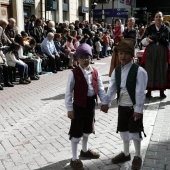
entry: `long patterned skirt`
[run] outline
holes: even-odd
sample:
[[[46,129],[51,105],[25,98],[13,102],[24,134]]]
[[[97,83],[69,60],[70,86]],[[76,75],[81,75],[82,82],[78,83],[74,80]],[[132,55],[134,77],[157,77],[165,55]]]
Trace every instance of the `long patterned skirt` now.
[[[158,45],[154,43],[155,44],[150,44],[147,49],[145,61],[145,70],[147,71],[148,77],[148,81],[147,90],[164,90],[167,88],[168,74],[167,76],[168,70],[168,64],[167,57],[168,59],[167,52],[167,48],[161,44],[158,44]]]

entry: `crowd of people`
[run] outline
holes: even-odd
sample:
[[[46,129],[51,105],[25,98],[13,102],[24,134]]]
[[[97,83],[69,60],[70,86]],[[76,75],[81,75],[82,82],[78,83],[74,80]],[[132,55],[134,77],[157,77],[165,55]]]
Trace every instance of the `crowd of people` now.
[[[14,87],[13,82],[15,79],[16,71],[18,72],[20,77],[19,82],[21,84],[27,84],[31,83],[31,80],[39,80],[41,74],[43,69],[56,73],[65,69],[72,69],[78,66],[78,63],[74,55],[78,46],[83,43],[87,43],[91,46],[93,54],[93,58],[90,60],[93,65],[95,57],[98,61],[99,59],[110,56],[113,46],[113,37],[112,39],[113,32],[111,26],[112,25],[104,26],[104,23],[99,24],[97,23],[92,26],[94,27],[90,29],[90,24],[86,21],[83,22],[75,21],[75,23],[56,23],[50,20],[46,22],[39,18],[32,14],[30,20],[25,20],[25,30],[18,32],[15,18],[10,18],[8,21],[4,19],[0,19],[0,33],[1,57],[2,61],[0,64],[0,89],[3,90],[3,86],[8,87]]]
[[[1,57],[4,62],[1,62],[0,67],[0,82],[3,82],[5,87],[14,87],[13,82],[15,78],[16,67],[19,74],[19,84],[27,84],[31,83],[31,80],[39,80],[41,74],[43,69],[56,73],[65,69],[72,69],[78,66],[78,63],[74,55],[78,46],[83,43],[89,44],[92,48],[93,56],[90,63],[93,64],[95,58],[99,60],[112,54],[112,57],[109,74],[111,77],[112,72],[120,62],[118,60],[116,47],[122,39],[134,39],[136,43],[133,45],[141,50],[145,45],[142,44],[142,40],[147,36],[149,27],[142,24],[135,25],[135,18],[130,16],[127,20],[127,24],[123,25],[120,19],[116,19],[114,27],[103,22],[99,23],[95,22],[91,25],[86,21],[81,22],[77,21],[73,23],[63,22],[65,23],[56,23],[52,20],[46,21],[46,22],[32,14],[31,19],[25,19],[24,25],[24,30],[19,33],[17,28],[15,19],[11,17],[8,21],[4,19],[0,19],[0,33]],[[169,23],[167,22],[163,24],[163,20],[159,23],[167,28],[169,27]],[[155,20],[149,24],[155,25],[158,22]],[[3,87],[1,83],[0,88],[3,91]],[[150,98],[150,89],[148,95]]]

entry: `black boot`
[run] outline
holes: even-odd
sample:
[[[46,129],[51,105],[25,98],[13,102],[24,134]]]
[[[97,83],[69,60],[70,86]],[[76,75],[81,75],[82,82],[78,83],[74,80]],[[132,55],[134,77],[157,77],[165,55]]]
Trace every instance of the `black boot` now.
[[[164,91],[160,91],[160,97],[162,98],[166,98],[167,97],[164,93]]]
[[[3,90],[3,88],[1,84],[0,86],[0,90]]]
[[[6,87],[14,87],[14,85],[12,83],[8,82],[3,85]]]
[[[148,91],[146,94],[146,98],[151,98],[152,97],[151,92],[152,91]]]

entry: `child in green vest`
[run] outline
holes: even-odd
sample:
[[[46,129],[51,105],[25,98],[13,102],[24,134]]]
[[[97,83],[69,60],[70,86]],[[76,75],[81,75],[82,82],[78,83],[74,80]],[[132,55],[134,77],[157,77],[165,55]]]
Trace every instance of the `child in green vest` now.
[[[143,109],[145,97],[145,91],[147,84],[148,77],[146,71],[141,67],[133,63],[134,51],[134,39],[123,39],[116,48],[118,52],[118,56],[121,64],[115,68],[112,74],[110,84],[107,93],[105,104],[101,108],[102,111],[107,112],[109,108],[108,106],[117,93],[118,107],[118,119],[117,132],[120,132],[120,135],[123,141],[124,151],[119,154],[111,159],[114,164],[122,163],[131,160],[131,157],[129,151],[129,144],[130,140],[133,140],[136,152],[134,158],[132,162],[132,169],[141,169],[142,161],[140,152],[141,148],[141,141],[142,139],[141,132],[144,132],[143,127]]]

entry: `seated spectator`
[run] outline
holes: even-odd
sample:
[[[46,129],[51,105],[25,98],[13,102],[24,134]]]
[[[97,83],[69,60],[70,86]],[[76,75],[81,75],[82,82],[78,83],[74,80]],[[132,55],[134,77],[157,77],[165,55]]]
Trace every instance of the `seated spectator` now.
[[[4,64],[0,64],[0,84],[2,82],[1,78],[3,77],[4,86],[7,87],[14,87],[14,85],[13,84],[9,82],[9,75],[7,62],[5,56],[1,50],[0,51],[0,57],[4,60]],[[0,85],[0,90],[3,90],[3,88],[1,84]]]
[[[7,36],[6,35],[5,30],[8,24],[8,21],[4,19],[1,19],[0,22],[0,44],[3,46],[7,46],[11,44],[11,42]]]
[[[80,44],[85,43],[87,43],[88,39],[89,41],[90,36],[88,34],[84,34],[83,38],[81,39]]]
[[[1,84],[3,75],[2,70],[3,72],[3,68],[0,64],[0,90],[3,90],[3,86]]]
[[[10,18],[8,21],[9,23],[6,28],[5,31],[6,35],[11,42],[15,42],[14,41],[15,38],[18,33],[18,29],[16,27],[16,20],[14,18]]]
[[[59,33],[55,34],[54,35],[54,42],[56,49],[59,54],[61,59],[63,62],[63,66],[66,66],[64,67],[68,66],[69,60],[68,55],[66,55],[66,51],[64,47],[62,46],[60,40],[61,42],[61,34],[57,34]]]
[[[83,38],[79,35],[75,38],[77,39],[74,45],[75,49],[77,49],[77,48],[80,44],[81,38]]]
[[[36,19],[37,19],[37,16],[33,14],[33,16],[32,14],[30,19],[26,24],[26,30],[25,31],[29,34],[27,35],[31,36],[33,35],[33,31]]]
[[[68,68],[71,69],[74,67],[72,66],[76,67],[77,65],[77,61],[74,60],[74,57],[73,57],[76,50],[74,47],[73,42],[73,37],[69,36],[67,40],[66,45],[68,53],[68,54],[70,57],[69,64]]]
[[[37,61],[37,75],[42,73],[42,68],[41,63],[42,65],[42,60],[38,54],[37,54],[35,49],[36,47],[36,43],[35,39],[31,39],[29,43],[29,45],[25,45],[24,48],[24,53],[27,57],[28,56]]]
[[[31,83],[31,82],[28,77],[28,65],[21,60],[20,60],[18,56],[18,52],[20,48],[20,45],[16,43],[13,43],[9,46],[11,47],[7,50],[6,57],[8,66],[15,67],[19,69],[20,78],[19,83],[22,84],[27,84]]]
[[[63,29],[63,32],[61,40],[61,44],[63,45],[67,42],[69,31],[68,29]]]
[[[43,43],[42,42],[44,38],[44,29],[42,24],[43,24],[42,20],[41,19],[37,19],[35,22],[35,27],[34,25],[33,33],[32,37],[35,39],[37,44]]]
[[[18,54],[19,58],[25,62],[28,66],[29,70],[28,68],[28,73],[32,81],[33,80],[38,80],[39,78],[37,75],[37,60],[36,60],[32,58],[31,57],[33,56],[28,56],[24,55],[23,47],[24,48],[23,40],[22,36],[18,34],[15,38],[15,42],[19,44],[20,45],[20,49],[18,50]]]
[[[57,51],[53,40],[54,38],[54,34],[50,32],[47,35],[47,36],[43,41],[41,45],[41,49],[42,53],[48,56],[49,58],[49,62],[50,68],[53,73],[57,73],[57,71],[63,71],[61,67],[61,61],[60,56]]]
[[[27,33],[25,31],[21,31],[21,35],[23,40],[23,44],[26,45],[28,45],[31,39],[31,37],[29,37]]]
[[[84,26],[81,22],[79,25],[79,27],[77,31],[78,35],[82,36],[83,34],[83,30],[81,30],[85,27]]]
[[[49,21],[47,26],[47,30],[46,35],[50,32],[54,34],[56,33],[55,24],[55,22],[53,21]]]
[[[73,38],[73,46],[77,40],[77,32],[78,31],[74,30],[72,32],[71,30],[71,35]]]

